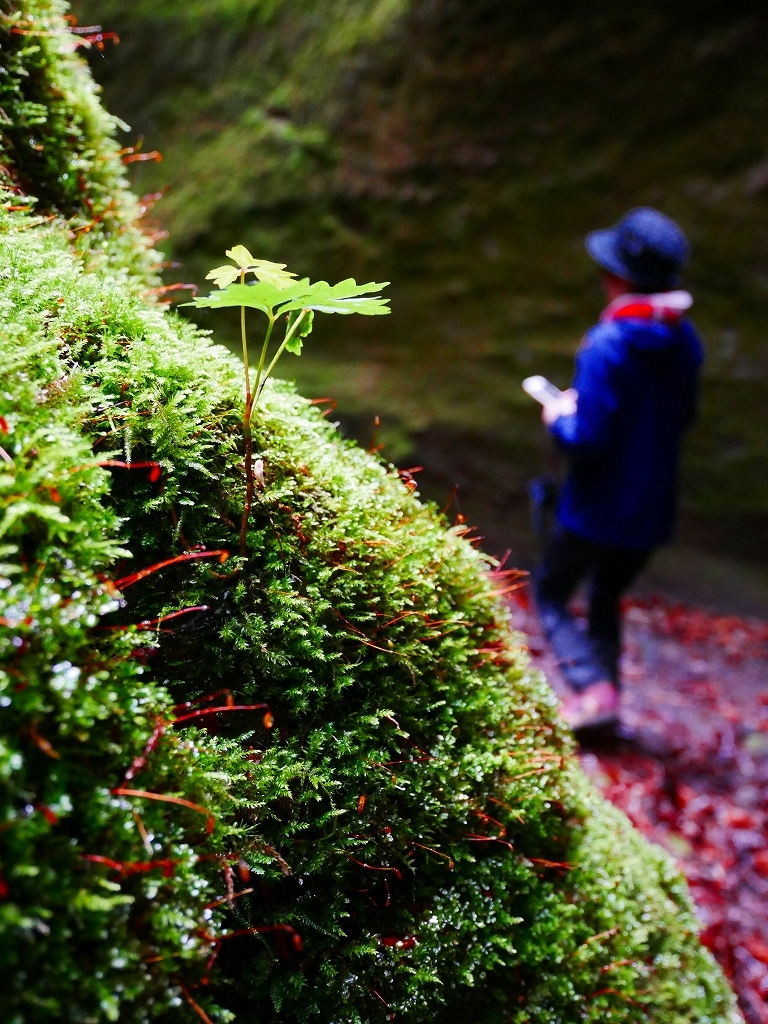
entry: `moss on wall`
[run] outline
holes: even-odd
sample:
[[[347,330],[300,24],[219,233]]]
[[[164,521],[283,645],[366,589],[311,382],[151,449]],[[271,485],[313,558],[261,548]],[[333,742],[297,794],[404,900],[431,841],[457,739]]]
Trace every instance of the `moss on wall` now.
[[[0,658],[0,967],[5,1011],[12,1022],[212,1019],[363,1022],[387,1018],[551,1024],[576,1020],[716,1024],[739,1021],[732,994],[698,935],[685,884],[665,853],[650,846],[585,782],[544,680],[531,670],[500,593],[509,582],[475,548],[465,526],[451,527],[386,465],[339,437],[320,411],[283,384],[268,387],[253,430],[265,470],[243,560],[235,555],[243,495],[240,366],[222,347],[138,294],[147,284],[124,249],[133,230],[124,220],[103,229],[104,258],[82,251],[65,214],[36,214],[6,190],[0,208],[0,304],[3,346],[0,397]],[[54,65],[67,36],[51,5],[28,2],[20,7],[26,28],[46,30]],[[131,207],[115,176],[115,201]]]
[[[76,52],[80,38],[62,27],[62,19],[69,6],[61,0],[36,0],[20,5],[13,0],[0,0],[0,51],[3,63],[0,75],[0,184],[17,194],[19,207],[32,198],[36,214],[66,226],[74,252],[83,258],[89,267],[105,266],[128,287],[153,283],[159,257],[152,253],[142,233],[135,226],[139,206],[125,187],[125,177],[114,135],[120,122],[105,112],[97,99],[97,88]]]
[[[78,0],[79,15],[121,32],[122,45],[93,61],[114,108],[166,158],[136,171],[141,192],[171,186],[156,213],[170,229],[173,258],[184,260],[184,280],[198,280],[244,224],[259,251],[305,271],[327,274],[330,263],[359,278],[392,279],[393,317],[357,328],[347,341],[321,329],[310,356],[291,368],[305,394],[334,394],[344,418],[367,443],[374,414],[383,417],[378,439],[402,465],[422,464],[446,493],[460,480],[464,500],[495,550],[503,551],[525,526],[525,481],[545,467],[549,448],[519,381],[535,370],[566,386],[579,339],[600,312],[603,294],[581,241],[587,230],[612,223],[631,205],[656,205],[681,222],[694,244],[688,284],[708,350],[699,422],[686,447],[683,479],[684,541],[764,562],[768,491],[766,319],[768,177],[763,128],[766,119],[767,13],[749,3],[648,2],[628,7],[602,0],[585,12],[571,3],[528,0],[414,0],[381,23],[373,45],[362,30],[364,12],[388,9],[380,3],[295,1],[243,3],[240,17],[226,0],[211,0],[206,10],[170,2],[125,5],[111,0]],[[352,46],[333,49],[343,23]]]

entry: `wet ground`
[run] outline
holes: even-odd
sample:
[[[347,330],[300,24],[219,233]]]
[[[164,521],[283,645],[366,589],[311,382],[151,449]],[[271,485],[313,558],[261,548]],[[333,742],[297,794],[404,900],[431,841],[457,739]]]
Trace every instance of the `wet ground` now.
[[[720,615],[660,598],[638,596],[626,602],[623,683],[622,736],[615,740],[594,740],[581,750],[582,765],[604,793],[650,839],[664,846],[675,858],[688,879],[703,927],[703,941],[715,954],[735,988],[748,1024],[768,1024],[768,622],[731,615]],[[532,609],[515,607],[515,624],[527,634],[533,658],[559,693],[566,692],[555,660],[544,644]]]

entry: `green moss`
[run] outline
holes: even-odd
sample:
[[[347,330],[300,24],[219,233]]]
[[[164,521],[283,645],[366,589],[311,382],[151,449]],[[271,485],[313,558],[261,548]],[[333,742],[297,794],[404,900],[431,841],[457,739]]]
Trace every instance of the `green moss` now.
[[[574,1020],[713,1024],[740,1020],[725,980],[700,944],[686,886],[666,855],[649,845],[589,788],[555,715],[555,697],[530,666],[498,589],[505,583],[466,535],[405,487],[394,470],[340,437],[318,410],[282,383],[268,386],[253,429],[265,472],[248,535],[248,558],[183,560],[131,582],[131,572],[185,553],[236,549],[243,497],[240,366],[199,331],[142,300],[122,267],[77,256],[65,221],[41,222],[11,199],[0,211],[0,311],[2,315],[0,538],[3,567],[0,649],[0,847],[4,884],[0,908],[0,966],[10,1021],[193,1020],[192,999],[215,1019],[368,1022],[393,1014],[408,1022],[457,1019],[512,1024],[571,1024]],[[220,694],[240,706],[270,705],[274,729],[258,710],[232,710],[173,726],[173,706]],[[159,462],[162,480],[149,480],[144,471],[98,464]],[[174,804],[114,791],[127,788],[188,801]],[[227,906],[227,868],[233,865],[238,897]],[[152,626],[152,620],[189,608],[197,610]]]
[[[28,3],[0,0],[0,51],[4,63],[0,75],[0,185],[11,188],[34,202],[39,215],[66,221],[75,252],[91,266],[108,266],[113,275],[120,275],[126,287],[155,284],[153,268],[159,260],[135,226],[138,204],[125,187],[125,178],[117,146],[112,137],[121,123],[105,112],[97,100],[97,87],[75,52],[78,37],[68,32],[61,19],[68,6],[63,0],[32,0]]]
[[[2,868],[6,890],[0,904],[0,970],[5,980],[5,1019],[10,1021],[77,1020],[146,1020],[178,1002],[178,988],[168,978],[197,980],[208,945],[200,934],[207,904],[220,893],[220,863],[198,860],[198,842],[205,820],[199,813],[165,804],[123,799],[112,794],[144,747],[160,716],[173,717],[167,691],[145,675],[134,648],[154,649],[153,634],[104,631],[97,623],[120,603],[101,575],[126,555],[118,535],[119,521],[104,502],[109,490],[108,470],[97,468],[91,444],[79,428],[96,400],[82,374],[67,371],[57,315],[70,316],[99,303],[103,279],[86,275],[70,251],[65,230],[36,226],[22,215],[2,213],[2,442],[6,455],[0,478],[0,575],[2,731],[0,738],[0,784]],[[230,765],[226,745],[208,741],[199,748],[188,734],[167,735],[134,786],[179,795],[210,808],[218,823],[205,848],[213,855],[229,849],[234,838],[230,791],[237,786],[239,755]],[[165,878],[162,863],[121,880],[121,873],[87,859],[93,856],[136,864],[165,860],[173,873]],[[134,808],[151,838],[143,842]]]

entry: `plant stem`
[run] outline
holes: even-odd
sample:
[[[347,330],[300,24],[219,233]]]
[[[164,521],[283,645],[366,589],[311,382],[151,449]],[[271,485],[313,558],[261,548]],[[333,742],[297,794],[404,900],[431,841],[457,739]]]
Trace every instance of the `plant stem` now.
[[[241,336],[245,378],[246,407],[250,405],[251,391],[250,386],[249,365],[247,345],[246,324],[246,307],[241,305]],[[241,272],[241,284],[244,284],[245,272]]]
[[[241,307],[241,330],[246,382],[246,397],[243,424],[245,443],[245,464],[246,492],[240,534],[240,557],[247,557],[247,537],[248,523],[254,495],[253,452],[251,421],[253,407],[257,404],[264,386],[279,358],[306,314],[304,310],[294,322],[262,377],[262,371],[276,317],[271,317],[262,348],[256,374],[255,395],[251,393],[247,352],[247,342],[245,326],[245,307]],[[241,283],[244,283],[245,271],[241,275]]]
[[[262,348],[256,374],[255,390],[258,394],[260,390],[259,385],[260,384],[262,371],[267,353],[268,347],[270,341],[276,318],[275,316],[269,316],[269,324]]]
[[[250,383],[245,315],[245,306],[241,306],[241,332],[245,378],[245,406],[243,420],[243,426],[245,445],[245,466],[246,492],[240,532],[240,557],[247,557],[247,537],[248,523],[254,494],[253,455],[253,446],[251,424],[251,416],[253,404],[253,397]],[[245,271],[241,272],[241,284],[245,283]]]
[[[258,403],[258,401],[264,386],[277,362],[285,349],[286,346],[309,310],[302,310],[301,314],[294,322],[290,329],[286,334],[279,348],[266,370],[256,393],[254,404]]]

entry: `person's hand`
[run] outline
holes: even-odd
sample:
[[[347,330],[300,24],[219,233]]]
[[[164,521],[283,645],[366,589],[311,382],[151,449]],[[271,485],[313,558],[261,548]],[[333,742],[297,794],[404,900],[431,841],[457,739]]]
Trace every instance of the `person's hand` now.
[[[578,392],[572,388],[563,392],[559,399],[548,403],[542,407],[542,420],[547,427],[552,425],[562,416],[573,415],[577,410]]]

